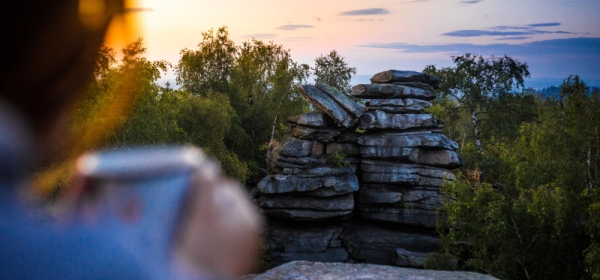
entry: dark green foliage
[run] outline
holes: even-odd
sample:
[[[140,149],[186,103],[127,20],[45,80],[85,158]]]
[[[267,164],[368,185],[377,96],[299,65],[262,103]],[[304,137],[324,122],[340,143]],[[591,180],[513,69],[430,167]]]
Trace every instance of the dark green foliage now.
[[[226,95],[207,92],[202,96],[192,95],[186,91],[160,87],[155,83],[162,71],[166,71],[169,65],[165,62],[151,62],[142,57],[145,51],[141,39],[130,44],[123,49],[123,58],[121,64],[116,65],[115,54],[111,49],[105,48],[100,51],[102,55],[96,70],[96,80],[90,88],[83,102],[77,107],[71,126],[74,131],[84,138],[94,138],[86,144],[88,149],[99,148],[124,147],[138,145],[189,144],[201,147],[210,155],[215,157],[220,163],[225,173],[242,182],[246,180],[248,172],[246,164],[238,159],[236,154],[228,150],[223,139],[230,132],[236,116]],[[111,121],[103,122],[99,120],[112,118],[116,117]],[[88,135],[101,133],[101,136],[89,137]],[[101,126],[105,124],[111,126],[105,129]]]
[[[350,94],[351,91],[350,84],[351,77],[357,72],[356,68],[348,66],[343,57],[338,54],[334,49],[329,54],[318,57],[315,61],[314,73],[315,77],[315,83],[322,82],[331,86],[345,93]]]
[[[246,184],[253,187],[265,174],[264,169],[272,150],[271,142],[283,136],[286,118],[303,112],[308,109],[308,104],[300,95],[296,86],[306,81],[310,68],[306,65],[299,65],[291,59],[289,52],[280,45],[255,40],[247,41],[237,46],[230,38],[226,27],[221,27],[216,32],[210,31],[203,33],[203,39],[196,50],[182,49],[180,60],[176,68],[177,82],[185,90],[196,96],[209,96],[211,92],[228,96],[232,109],[232,119],[227,131],[222,138],[227,150],[238,156],[247,166],[249,174]]]
[[[461,257],[463,268],[487,272],[504,279],[600,279],[600,240],[598,235],[600,222],[600,197],[598,189],[598,168],[600,164],[600,101],[597,91],[590,94],[588,87],[576,76],[567,78],[561,87],[560,99],[543,98],[529,94],[500,95],[487,101],[487,113],[481,124],[481,134],[486,144],[483,156],[477,156],[472,145],[462,144],[461,152],[465,159],[466,170],[485,165],[486,175],[480,183],[469,182],[463,175],[444,187],[446,201],[440,211],[446,219],[440,219],[439,229],[445,252]]]

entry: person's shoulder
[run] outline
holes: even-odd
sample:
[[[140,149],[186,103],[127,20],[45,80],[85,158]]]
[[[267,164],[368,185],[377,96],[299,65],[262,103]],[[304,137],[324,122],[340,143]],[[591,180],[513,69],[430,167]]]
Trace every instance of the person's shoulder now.
[[[148,279],[153,277],[148,274],[141,263],[133,257],[116,242],[112,239],[110,233],[105,235],[100,231],[93,232],[89,229],[74,227],[57,228],[53,226],[45,225],[43,221],[35,221],[13,218],[0,220],[0,279]]]

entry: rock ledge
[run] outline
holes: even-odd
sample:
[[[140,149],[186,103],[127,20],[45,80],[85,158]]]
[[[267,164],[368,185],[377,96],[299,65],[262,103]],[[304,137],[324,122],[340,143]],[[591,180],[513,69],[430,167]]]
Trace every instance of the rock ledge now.
[[[436,279],[477,280],[489,280],[498,279],[488,275],[473,272],[457,271],[441,271],[404,268],[380,265],[368,264],[332,263],[328,263],[301,261],[294,261],[272,269],[260,275],[248,275],[240,278],[244,280],[259,280],[284,279],[288,280],[299,279],[320,279],[324,280],[353,279],[400,279],[413,280]]]

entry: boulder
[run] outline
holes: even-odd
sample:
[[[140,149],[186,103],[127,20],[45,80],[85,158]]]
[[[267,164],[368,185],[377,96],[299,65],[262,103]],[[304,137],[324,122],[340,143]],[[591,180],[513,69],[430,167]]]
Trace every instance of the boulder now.
[[[336,102],[354,117],[358,118],[366,111],[365,106],[361,104],[354,101],[349,96],[342,92],[322,82],[316,83],[316,87],[320,89],[326,93]]]
[[[415,82],[424,83],[429,85],[435,88],[439,88],[440,78],[436,76],[420,72],[412,71],[391,70],[387,70],[376,74],[370,79],[371,83],[383,83],[406,82]]]
[[[304,113],[297,116],[291,117],[290,116],[287,120],[290,122],[298,125],[305,126],[320,128],[330,127],[334,126],[334,122],[329,116],[322,112],[307,112],[309,113]]]
[[[354,198],[352,194],[346,194],[348,195],[320,198],[321,197],[299,196],[266,195],[262,195],[258,201],[261,208],[275,208],[298,209],[321,210],[329,211],[332,210],[352,210],[354,207]]]
[[[420,147],[436,149],[441,149],[454,150],[458,149],[458,144],[442,134],[434,133],[375,133],[371,134],[364,134],[359,137],[357,143],[364,146],[377,147],[400,147],[405,148]]]
[[[494,280],[498,279],[485,274],[463,271],[450,271],[428,270],[381,265],[358,263],[330,263],[303,261],[296,261],[284,264],[259,275],[248,275],[241,278],[241,280],[278,280],[282,279],[291,280],[303,280],[307,279],[324,280],[329,280],[338,279],[342,280],[359,279],[387,279],[410,280],[421,280],[425,279],[438,280]]]
[[[434,92],[418,88],[411,87],[402,85],[384,84],[358,84],[352,88],[352,95],[359,98],[377,99],[400,98],[402,99],[407,98],[413,98],[425,100],[430,100],[435,99],[436,95]]]
[[[307,192],[314,191],[321,188],[326,189],[334,194],[341,195],[357,191],[359,187],[357,178],[355,174],[351,174],[334,176],[312,177],[300,177],[293,175],[285,175],[277,174],[275,175],[270,175],[264,178],[259,182],[258,187],[261,192],[267,194],[287,193],[298,192]]]
[[[365,130],[405,130],[415,128],[437,128],[437,122],[431,114],[395,114],[377,110],[378,111],[369,111],[362,115],[359,120],[359,128]]]
[[[292,157],[306,157],[310,155],[313,147],[313,142],[308,140],[303,140],[295,138],[288,138],[281,147],[278,151],[280,155]]]
[[[356,123],[356,118],[352,116],[326,93],[314,86],[309,85],[299,86],[299,88],[301,93],[306,99],[333,119],[339,124],[347,128],[353,127]]]

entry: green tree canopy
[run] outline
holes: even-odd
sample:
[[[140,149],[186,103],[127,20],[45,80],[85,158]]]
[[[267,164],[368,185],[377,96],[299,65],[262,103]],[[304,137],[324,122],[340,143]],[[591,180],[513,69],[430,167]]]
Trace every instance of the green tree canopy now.
[[[344,57],[340,56],[336,50],[332,50],[329,54],[321,56],[315,59],[314,73],[315,77],[315,83],[322,82],[348,94],[351,92],[350,83],[352,75],[356,74],[357,72],[356,68],[347,66],[349,65],[344,61]]]

